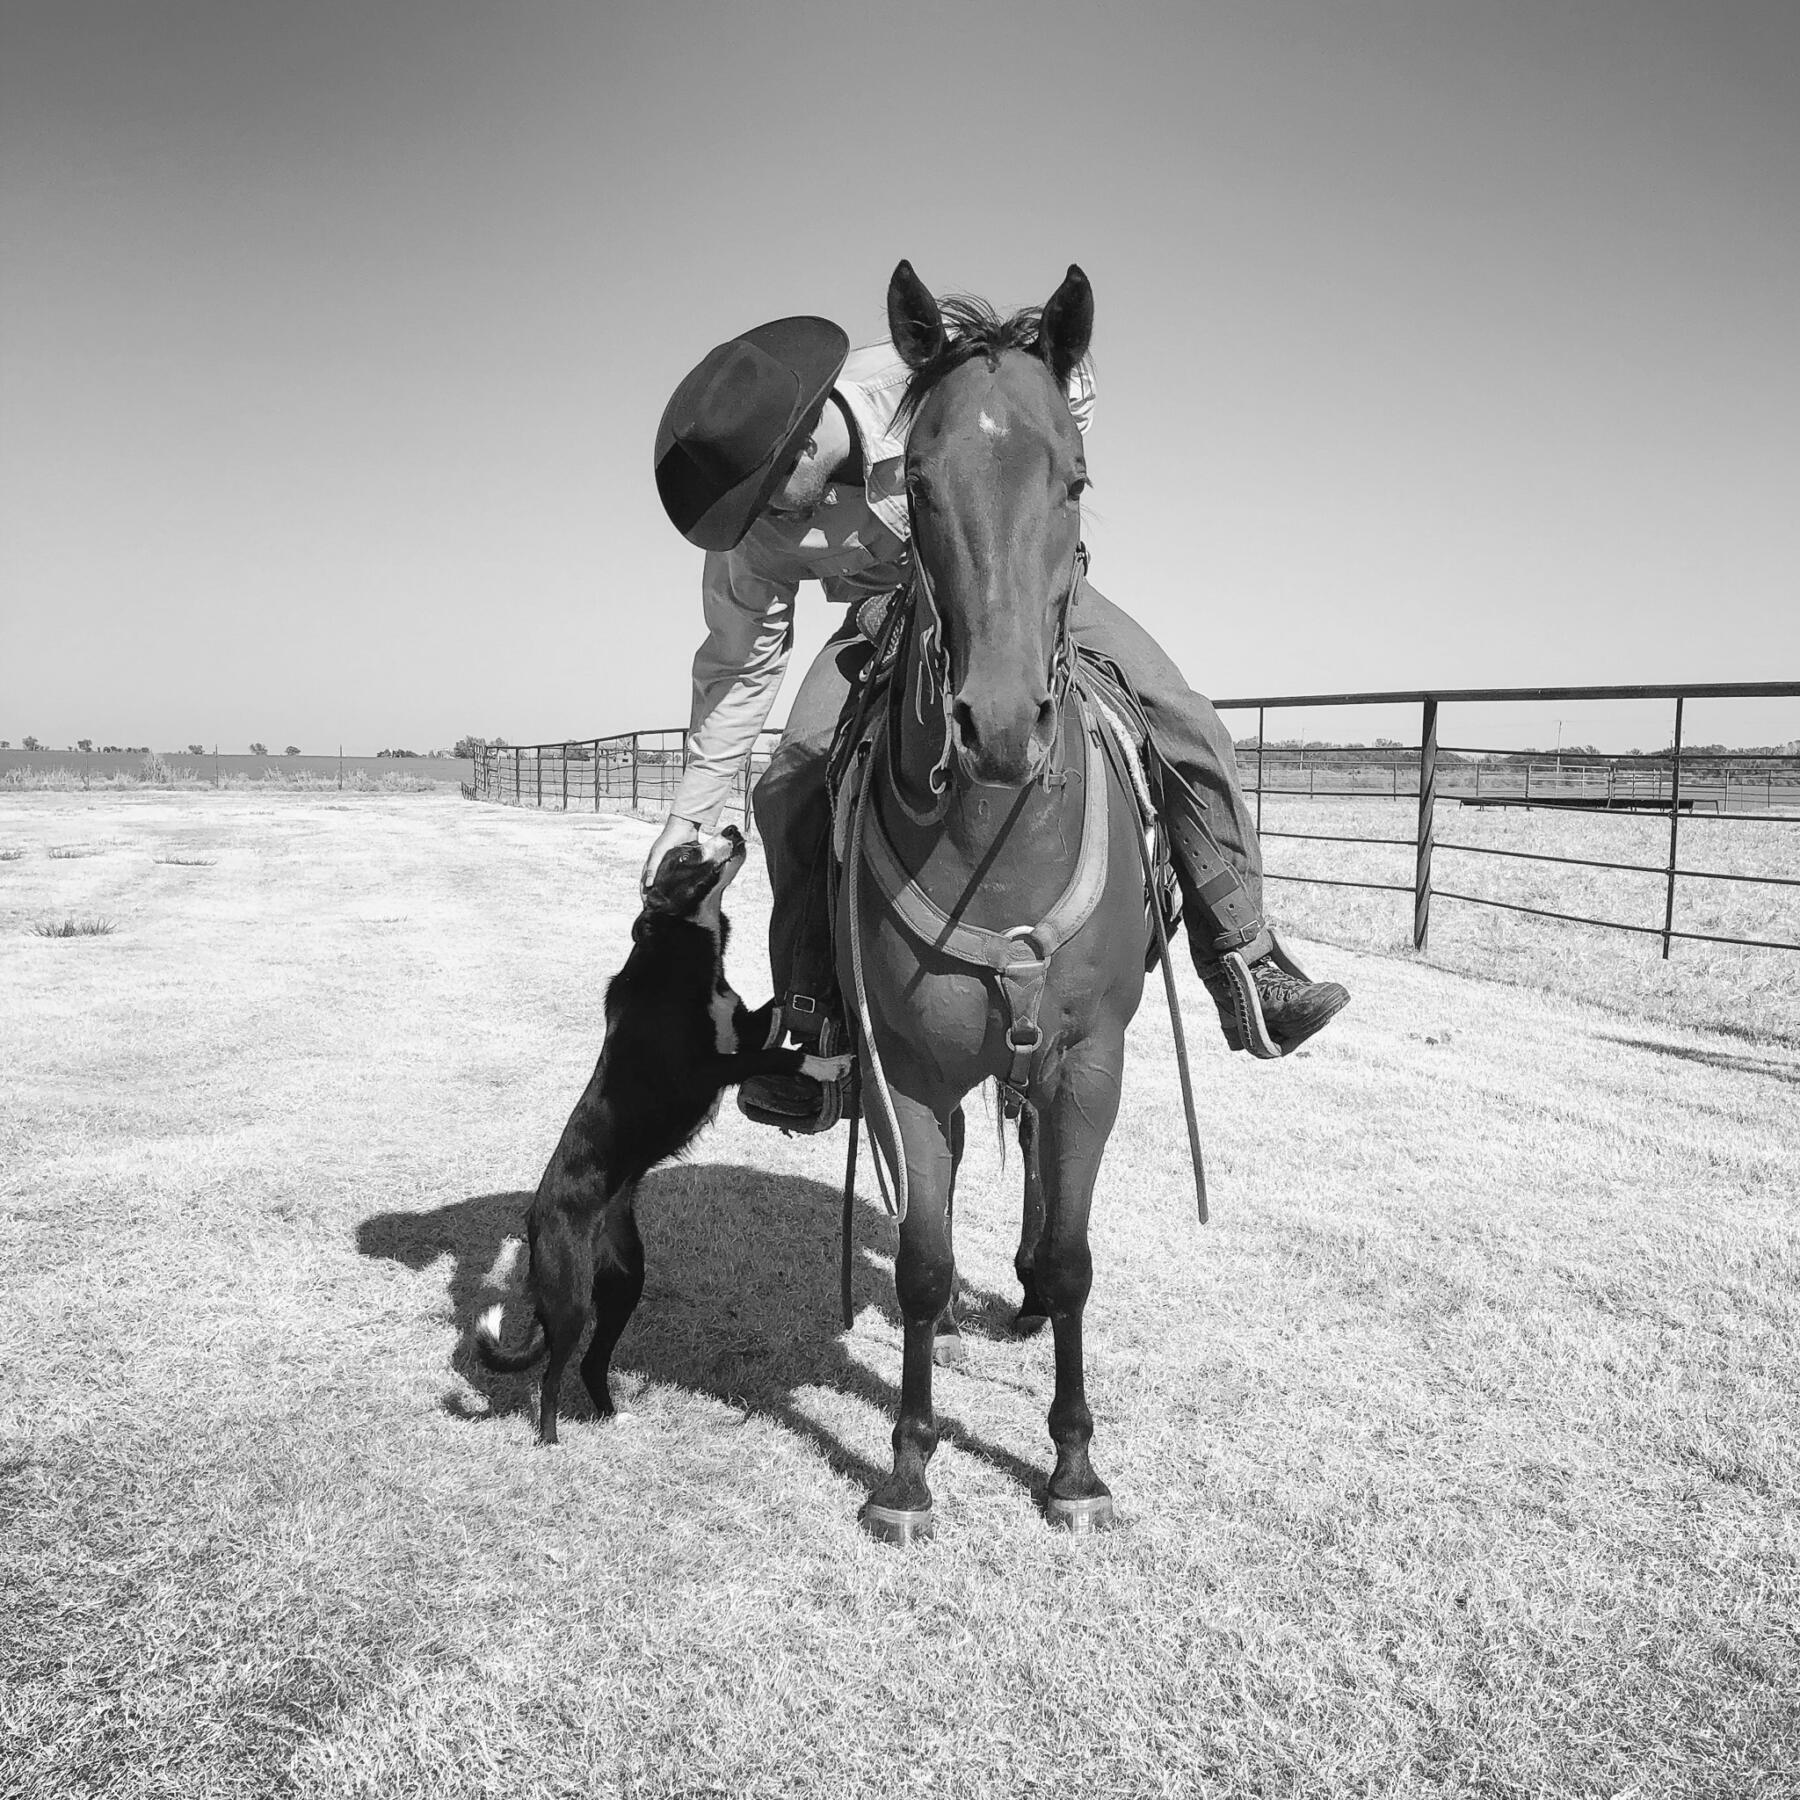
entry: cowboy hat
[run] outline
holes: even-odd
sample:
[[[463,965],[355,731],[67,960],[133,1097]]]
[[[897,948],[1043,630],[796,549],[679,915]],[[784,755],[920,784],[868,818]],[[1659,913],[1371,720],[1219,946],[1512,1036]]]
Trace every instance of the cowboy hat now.
[[[797,316],[768,322],[714,348],[679,385],[661,417],[655,445],[655,473],[659,497],[673,524],[690,542],[709,550],[728,550],[739,542],[789,470],[848,355],[848,337],[839,326],[819,317]]]

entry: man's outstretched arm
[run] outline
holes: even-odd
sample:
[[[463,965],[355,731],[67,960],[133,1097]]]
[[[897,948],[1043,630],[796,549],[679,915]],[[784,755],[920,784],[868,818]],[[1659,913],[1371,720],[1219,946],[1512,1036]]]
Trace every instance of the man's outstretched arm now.
[[[706,554],[702,594],[707,635],[693,660],[692,695],[686,764],[670,814],[645,863],[640,882],[647,885],[667,850],[714,828],[779,692],[791,648],[797,583],[772,579],[755,573],[742,549]]]

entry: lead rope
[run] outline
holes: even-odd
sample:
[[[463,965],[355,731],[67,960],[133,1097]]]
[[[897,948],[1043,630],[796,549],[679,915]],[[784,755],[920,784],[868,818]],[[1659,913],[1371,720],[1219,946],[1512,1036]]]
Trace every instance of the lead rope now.
[[[858,1066],[853,1063],[850,1084],[849,1139],[842,1203],[840,1288],[843,1329],[847,1332],[853,1328],[854,1320],[852,1288],[855,1197],[855,1182],[861,1115],[861,1080]]]
[[[871,642],[871,658],[849,741],[858,747],[848,779],[858,783],[851,844],[847,846],[850,858],[848,903],[859,1004],[859,1022],[865,1042],[873,1045],[861,972],[861,948],[856,907],[859,879],[861,802],[869,777],[869,742],[861,734],[872,710],[879,675],[902,639],[909,596],[903,587],[889,595],[887,612]],[[849,1134],[840,1221],[840,1298],[844,1331],[854,1327],[853,1287],[855,1183],[863,1110],[864,1085],[859,1058],[853,1063],[850,1081]],[[892,1213],[878,1147],[871,1131],[872,1155],[885,1204]],[[889,705],[902,703],[893,688],[903,680],[904,671],[894,670],[890,678]],[[838,922],[834,886],[829,889],[832,938],[836,941]]]
[[[1135,833],[1146,880],[1146,889],[1160,955],[1174,1041],[1195,1182],[1198,1220],[1205,1225],[1209,1218],[1204,1169],[1186,1043],[1166,930],[1145,832]],[[1098,693],[1085,694],[1104,722],[1102,741],[1115,772],[1136,796],[1146,818],[1154,818],[1137,755],[1121,721]]]
[[[874,1090],[891,1136],[893,1180],[891,1193],[884,1168],[883,1146],[877,1133],[871,1128],[871,1155],[886,1208],[900,1222],[904,1222],[909,1202],[903,1144],[869,1010],[864,966],[860,900],[862,841],[870,793],[873,786],[870,752],[865,748],[859,755],[860,771],[847,854],[849,869],[846,893],[854,994],[859,1034],[870,1065],[870,1081],[863,1085]]]
[[[892,1187],[890,1191],[880,1136],[871,1128],[871,1156],[887,1211],[903,1224],[908,1212],[909,1192],[902,1139],[873,1028],[867,999],[859,899],[863,835],[873,773],[868,747],[859,752],[861,767],[846,854],[849,866],[846,897],[854,992],[859,1032],[870,1063],[871,1081],[858,1087],[874,1089],[892,1138]],[[914,605],[923,603],[930,616],[924,631],[935,635],[933,645],[941,651],[941,619],[922,558],[914,557]],[[1190,1143],[1195,1159],[1202,1221],[1206,1215],[1203,1179],[1200,1174],[1198,1139],[1186,1071],[1185,1048],[1176,1011],[1176,1033],[1188,1110]],[[1077,543],[1065,603],[1065,615],[1089,563],[1084,543]],[[844,1310],[849,1324],[848,1275],[851,1172],[847,1171],[844,1223]],[[1065,627],[1061,652],[1063,693],[1074,678],[1074,648]],[[929,785],[941,794],[937,779],[941,771],[947,789],[951,741],[947,708],[945,746]],[[850,1170],[854,1168],[860,1105],[851,1121]],[[895,790],[903,810],[913,813],[896,779]],[[934,692],[941,693],[946,685],[933,671]],[[925,676],[921,673],[917,704],[922,708]],[[1172,984],[1169,989],[1172,1010],[1177,1005]],[[922,664],[933,660],[921,651]]]

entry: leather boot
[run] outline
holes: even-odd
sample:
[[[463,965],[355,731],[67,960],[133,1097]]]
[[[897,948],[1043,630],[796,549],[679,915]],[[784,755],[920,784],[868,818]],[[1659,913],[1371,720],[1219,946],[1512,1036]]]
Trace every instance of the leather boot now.
[[[1269,932],[1270,950],[1248,962],[1242,952],[1227,952],[1212,966],[1195,964],[1219,1011],[1223,1032],[1231,1050],[1247,1050],[1260,1059],[1274,1059],[1288,1054],[1315,1034],[1349,1003],[1348,990],[1334,982],[1313,983]]]

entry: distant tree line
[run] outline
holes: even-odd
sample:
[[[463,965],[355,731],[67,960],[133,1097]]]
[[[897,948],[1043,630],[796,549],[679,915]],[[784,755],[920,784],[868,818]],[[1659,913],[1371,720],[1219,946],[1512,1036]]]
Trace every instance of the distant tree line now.
[[[424,752],[399,747],[382,749],[375,754],[381,758],[471,759],[488,740],[466,737],[458,740],[454,749],[435,749]],[[98,747],[98,754],[152,755],[150,746],[105,744]],[[20,742],[20,749],[29,752],[45,751],[51,748],[33,735],[27,735]],[[215,755],[215,749],[197,742],[189,742],[184,753],[194,757]],[[97,753],[93,739],[83,737],[65,750],[88,754]],[[248,754],[266,758],[272,753],[264,742],[254,741],[248,747]],[[282,752],[285,757],[297,757],[305,754],[300,746],[288,743]],[[0,752],[13,748],[10,739],[0,739]],[[503,747],[506,740],[497,738],[493,744]]]

